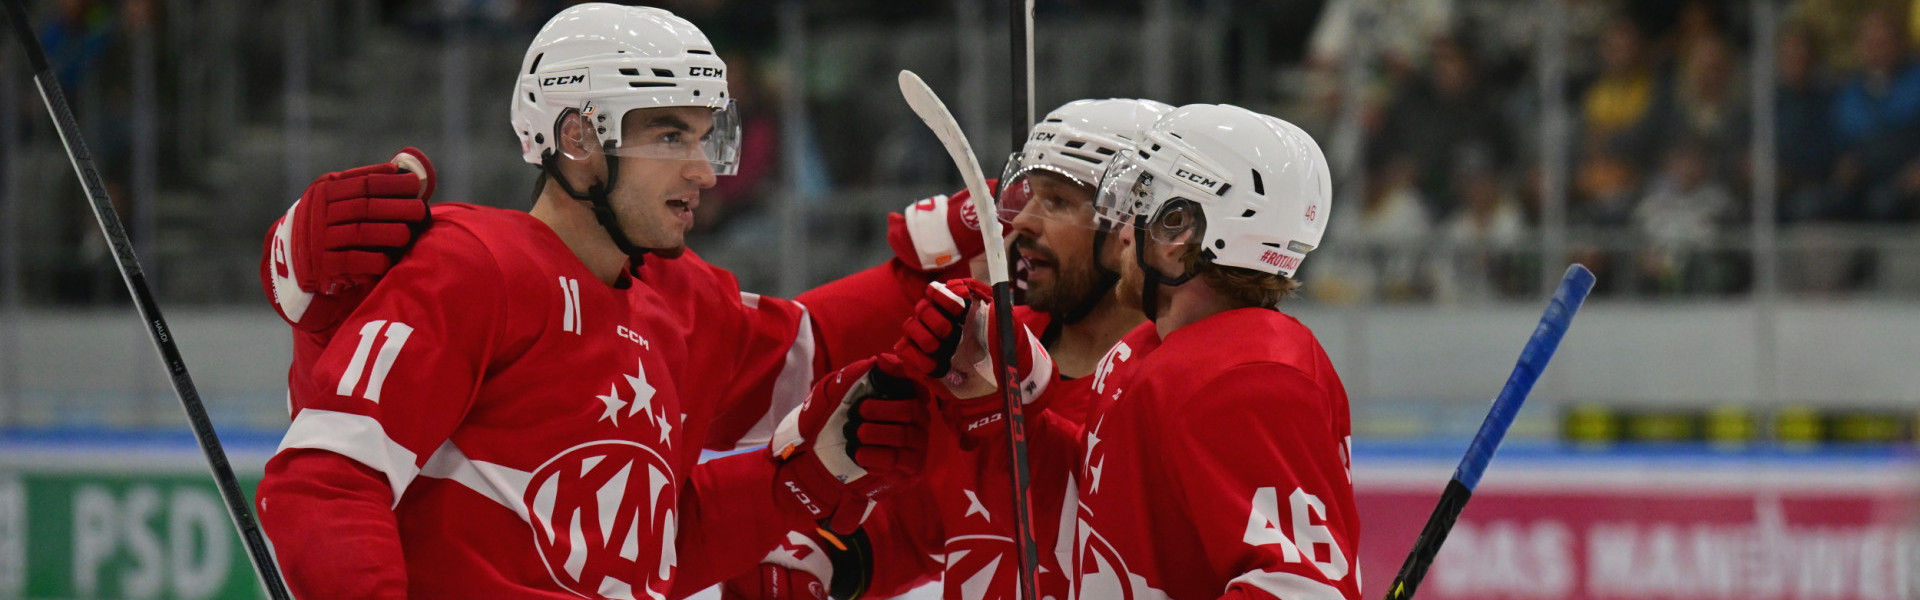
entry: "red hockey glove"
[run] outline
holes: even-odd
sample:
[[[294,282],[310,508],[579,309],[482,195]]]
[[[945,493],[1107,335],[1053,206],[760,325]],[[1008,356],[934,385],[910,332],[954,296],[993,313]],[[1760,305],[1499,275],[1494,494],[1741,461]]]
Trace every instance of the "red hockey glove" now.
[[[721,600],[827,600],[833,576],[833,563],[826,551],[807,534],[799,532],[789,532],[786,541],[769,554],[760,565],[725,582],[722,587]]]
[[[436,178],[431,161],[420,151],[409,146],[388,162],[325,175],[315,180],[274,228],[263,269],[264,282],[282,316],[298,328],[315,331],[329,327],[352,310],[359,299],[327,299],[380,278],[426,225],[430,215],[426,205],[435,190]]]
[[[968,191],[964,189],[950,196],[940,195],[917,201],[899,212],[888,215],[888,243],[902,263],[926,273],[934,273],[958,266],[964,267],[970,259],[983,253],[985,245],[980,233],[981,218]],[[990,179],[986,184],[991,188],[997,184]]]
[[[788,511],[820,521],[833,531],[847,534],[858,528],[870,511],[873,499],[918,477],[926,455],[927,396],[894,356],[884,355],[857,361],[833,373],[815,386],[804,403],[781,422],[768,449],[779,463],[774,482],[776,496]]]
[[[903,326],[903,337],[895,344],[895,351],[913,372],[941,381],[938,404],[946,421],[956,429],[964,447],[970,448],[981,440],[997,435],[1005,425],[997,375],[1005,368],[999,349],[997,327],[992,316],[991,288],[976,280],[963,279],[929,284],[926,295]],[[1040,408],[1034,404],[1058,375],[1054,363],[1036,337],[1025,326],[1017,326],[1016,371],[1022,405],[1030,411]]]
[[[437,184],[433,168],[425,155],[415,148],[405,148],[392,161],[325,175],[311,183],[291,213],[293,233],[288,259],[302,291],[329,295],[350,287],[370,283],[390,269],[393,260],[414,240],[417,230],[424,227],[428,218],[427,204]],[[401,162],[413,163],[413,173],[402,169]]]

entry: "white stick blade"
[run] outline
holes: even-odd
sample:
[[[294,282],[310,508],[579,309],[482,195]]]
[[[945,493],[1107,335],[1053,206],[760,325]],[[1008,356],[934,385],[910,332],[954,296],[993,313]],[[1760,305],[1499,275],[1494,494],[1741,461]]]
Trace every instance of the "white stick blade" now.
[[[898,78],[902,94],[914,112],[935,134],[940,140],[959,170],[973,199],[975,210],[981,221],[981,228],[989,270],[989,284],[995,284],[1009,280],[1005,248],[998,222],[998,210],[996,200],[987,184],[979,162],[959,125],[945,105],[921,78],[909,70],[902,70]]]

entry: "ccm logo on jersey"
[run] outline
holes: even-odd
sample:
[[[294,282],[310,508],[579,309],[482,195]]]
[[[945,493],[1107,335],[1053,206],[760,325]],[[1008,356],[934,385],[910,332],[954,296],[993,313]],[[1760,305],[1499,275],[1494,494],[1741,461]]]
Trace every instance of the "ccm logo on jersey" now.
[[[1260,258],[1262,262],[1278,268],[1287,269],[1297,269],[1300,261],[1298,257],[1289,256],[1278,253],[1272,250],[1265,250]]]
[[[588,88],[588,69],[583,67],[543,77],[540,81],[540,87],[544,90],[566,91],[573,90],[584,90]]]
[[[645,338],[623,325],[618,325],[616,331],[617,335],[627,339],[645,348],[650,349],[650,344]]]
[[[689,67],[689,76],[696,77],[706,77],[719,78],[723,76],[723,70],[718,68],[706,67],[697,67]]]

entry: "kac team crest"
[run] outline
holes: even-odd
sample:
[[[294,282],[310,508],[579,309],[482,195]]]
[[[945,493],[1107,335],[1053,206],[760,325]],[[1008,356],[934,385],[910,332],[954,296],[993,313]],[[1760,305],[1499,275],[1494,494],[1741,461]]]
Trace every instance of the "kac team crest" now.
[[[605,440],[578,445],[554,457],[533,472],[525,497],[535,545],[549,572],[562,588],[586,598],[633,599],[641,597],[664,598],[677,561],[674,549],[677,523],[674,508],[678,493],[672,466],[651,449],[631,441]],[[626,581],[637,573],[647,573],[647,582]]]
[[[1079,566],[1078,597],[1123,600],[1168,600],[1168,596],[1160,590],[1151,587],[1143,577],[1130,571],[1121,554],[1083,518],[1078,523],[1078,549],[1076,560]]]

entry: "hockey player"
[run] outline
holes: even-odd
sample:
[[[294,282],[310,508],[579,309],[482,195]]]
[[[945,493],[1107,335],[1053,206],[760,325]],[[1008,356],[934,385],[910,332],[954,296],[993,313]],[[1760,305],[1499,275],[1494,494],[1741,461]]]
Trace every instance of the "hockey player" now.
[[[1324,350],[1309,330],[1274,307],[1296,286],[1292,278],[1307,253],[1319,245],[1329,215],[1330,177],[1323,153],[1307,133],[1281,120],[1228,105],[1196,105],[1174,110],[1108,168],[1097,204],[1101,218],[1122,228],[1121,243],[1130,254],[1119,291],[1154,321],[1136,331],[1140,347],[1115,346],[1094,383],[1100,398],[1087,425],[1078,510],[1077,593],[1081,598],[1359,598],[1359,577],[1354,567],[1359,531],[1349,471],[1350,427],[1346,393]]]
[[[1147,99],[1078,100],[1056,109],[1035,127],[1027,144],[1008,160],[1000,193],[1001,219],[1010,225],[1009,239],[1026,265],[1028,306],[1016,307],[1016,318],[1037,336],[1021,336],[1049,349],[1020,364],[1020,372],[1041,376],[1055,363],[1060,380],[1035,388],[1053,401],[1029,406],[1030,411],[1048,410],[1077,423],[1092,395],[1089,378],[1101,354],[1145,317],[1113,299],[1120,258],[1092,212],[1095,184],[1107,161],[1171,107]],[[849,560],[835,546],[850,544],[845,538],[795,539],[769,557],[759,577],[732,582],[729,598],[777,600],[810,596],[772,593],[805,589],[804,585],[773,586],[767,582],[833,580],[837,598],[863,591],[869,597],[886,597],[938,576],[945,598],[975,600],[1014,598],[1017,570],[1007,473],[1011,463],[1002,442],[980,443],[1000,433],[1000,394],[968,397],[948,391],[941,405],[941,420],[955,432],[950,440],[936,429],[930,440],[929,471],[922,487],[884,500],[855,543],[870,560]],[[1032,443],[1058,445],[1058,450],[1034,453],[1032,494],[1042,558],[1042,596],[1066,597],[1071,538],[1059,536],[1071,526],[1070,494],[1074,439],[1070,433]],[[919,308],[922,317],[952,326],[966,310],[964,298],[988,296],[985,288],[936,285]],[[929,350],[954,337],[952,327],[920,336]],[[924,373],[947,369],[924,360],[914,367]],[[808,560],[821,552],[839,561]],[[759,593],[743,583],[761,582]]]
[[[873,497],[914,477],[923,454],[924,408],[897,362],[886,357],[856,361],[815,385],[808,402],[781,421],[768,450],[699,464],[698,450],[725,399],[740,392],[765,316],[743,302],[729,275],[695,261],[650,280],[634,276],[642,256],[678,254],[700,191],[732,167],[737,138],[721,63],[697,28],[663,10],[588,3],[565,10],[542,29],[527,54],[512,106],[526,159],[542,167],[539,196],[530,213],[444,204],[405,260],[386,272],[310,355],[312,370],[289,380],[293,423],[268,467],[255,501],[291,589],[302,598],[498,597],[660,598],[687,594],[747,566],[790,527],[815,521],[850,532],[869,511]],[[416,183],[403,179],[356,179],[391,186],[395,196]],[[288,260],[272,275],[299,281]],[[659,293],[669,283],[703,292]]]
[[[1123,255],[1118,296],[1153,320],[1130,332],[1102,358],[1092,378],[1095,399],[1078,449],[1072,596],[1087,599],[1215,598],[1358,599],[1359,579],[1355,564],[1359,528],[1348,469],[1350,430],[1346,394],[1323,349],[1306,328],[1274,307],[1296,286],[1291,277],[1324,233],[1331,191],[1325,158],[1310,136],[1284,121],[1227,105],[1190,105],[1169,113],[1106,167],[1095,211],[1114,230]],[[1031,429],[1035,465],[1059,448],[1038,441],[1077,428],[1056,410],[1040,414]],[[910,340],[900,346],[909,364],[939,359],[944,348]],[[926,336],[944,333],[951,319],[918,320]]]

